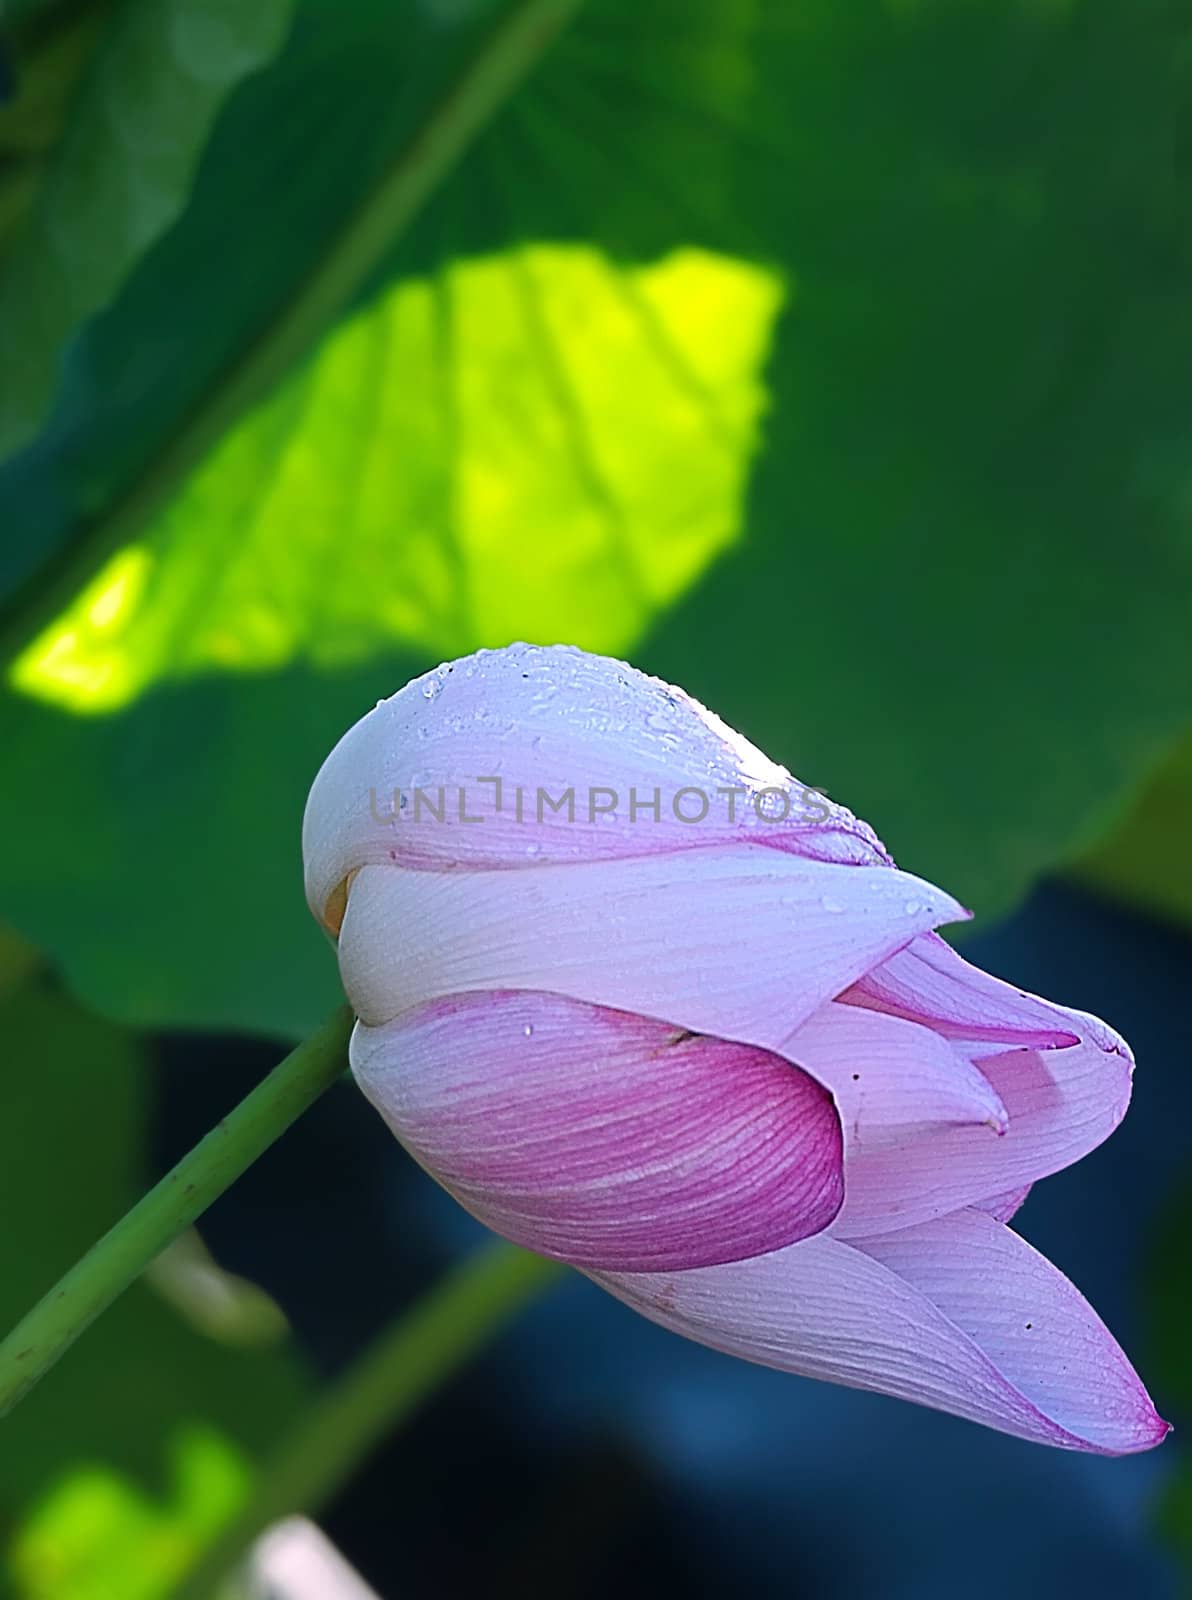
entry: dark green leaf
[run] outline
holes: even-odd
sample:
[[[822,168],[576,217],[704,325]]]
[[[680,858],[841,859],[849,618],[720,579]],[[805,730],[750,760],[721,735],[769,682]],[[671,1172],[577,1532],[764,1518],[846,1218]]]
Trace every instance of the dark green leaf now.
[[[140,257],[181,214],[213,122],[229,92],[277,51],[289,22],[292,0],[130,0],[113,15],[90,64],[87,80],[45,177],[36,204],[0,270],[0,365],[5,381],[0,396],[0,455],[6,454],[33,432],[52,398],[62,349],[77,326],[109,302]]]
[[[1160,1501],[1158,1522],[1161,1533],[1172,1545],[1178,1553],[1184,1570],[1184,1580],[1179,1592],[1186,1596],[1192,1593],[1192,1464],[1185,1457],[1180,1469],[1168,1483]]]
[[[5,250],[32,203],[51,156],[61,138],[70,102],[101,30],[105,7],[99,0],[82,0],[76,5],[52,5],[35,0],[7,15],[8,30],[0,32],[0,252]]]
[[[1076,875],[1098,889],[1171,918],[1192,922],[1192,838],[1189,834],[1189,821],[1192,817],[1192,739],[1180,742],[1132,801],[1103,841],[1074,865]]]

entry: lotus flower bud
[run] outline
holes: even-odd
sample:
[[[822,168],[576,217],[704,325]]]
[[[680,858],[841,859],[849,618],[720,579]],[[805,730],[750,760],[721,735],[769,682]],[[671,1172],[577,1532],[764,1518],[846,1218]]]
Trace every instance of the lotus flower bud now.
[[[621,663],[574,650],[518,645],[444,665],[377,705],[341,739],[312,785],[303,832],[307,898],[336,941],[344,987],[358,1015],[350,1056],[357,1081],[404,1147],[471,1212],[507,1238],[582,1269],[610,1292],[666,1327],[751,1361],[918,1401],[1038,1442],[1116,1455],[1149,1447],[1167,1432],[1121,1349],[1075,1287],[1006,1225],[1033,1182],[1083,1157],[1114,1129],[1127,1107],[1133,1061],[1123,1041],[1099,1020],[1021,992],[965,963],[934,930],[968,915],[946,892],[896,868],[871,830],[845,809],[798,782],[688,696]]]

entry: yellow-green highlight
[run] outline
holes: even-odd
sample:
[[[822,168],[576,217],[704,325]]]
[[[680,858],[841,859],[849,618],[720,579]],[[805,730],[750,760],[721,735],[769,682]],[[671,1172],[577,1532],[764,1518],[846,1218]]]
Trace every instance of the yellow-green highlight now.
[[[158,1498],[117,1470],[100,1464],[81,1465],[68,1472],[47,1493],[15,1535],[7,1556],[6,1570],[15,1600],[65,1600],[163,1600],[206,1548],[229,1525],[248,1498],[252,1480],[251,1467],[237,1446],[207,1425],[191,1424],[180,1427],[170,1441],[166,1491]]]
[[[773,271],[727,256],[683,248],[648,266],[626,266],[587,245],[533,244],[444,267],[433,279],[400,282],[332,331],[312,359],[227,435],[138,542],[117,552],[82,594],[16,659],[10,680],[22,692],[79,714],[116,712],[159,682],[213,672],[269,672],[303,659],[323,668],[350,665],[397,645],[452,655],[519,637],[623,652],[741,533],[745,492],[767,399],[762,373],[785,288]]]

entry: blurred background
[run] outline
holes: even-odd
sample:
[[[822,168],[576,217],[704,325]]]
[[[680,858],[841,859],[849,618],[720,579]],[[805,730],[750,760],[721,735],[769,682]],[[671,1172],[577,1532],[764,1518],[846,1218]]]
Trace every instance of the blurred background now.
[[[797,774],[870,819],[904,868],[941,882],[978,912],[964,954],[1019,985],[1108,1017],[1137,1051],[1135,1107],[1107,1146],[1034,1190],[1016,1225],[1071,1275],[1129,1349],[1176,1434],[1158,1453],[1114,1462],[1043,1450],[908,1406],[739,1365],[649,1327],[578,1278],[564,1278],[406,1420],[376,1416],[377,1447],[344,1464],[285,1560],[278,1540],[221,1593],[327,1600],[399,1595],[881,1597],[1192,1594],[1192,1038],[1192,6],[1170,0],[190,0],[12,0],[0,10],[0,1207],[0,1318],[7,1324],[337,1003],[335,961],[303,905],[297,831],[310,778],[338,735],[377,700],[441,659],[520,637],[617,653],[689,689]],[[74,1349],[0,1429],[0,1595],[12,1600],[167,1600],[243,1509],[275,1491],[287,1446],[313,1407],[482,1235],[409,1161],[346,1082],[328,1093]]]

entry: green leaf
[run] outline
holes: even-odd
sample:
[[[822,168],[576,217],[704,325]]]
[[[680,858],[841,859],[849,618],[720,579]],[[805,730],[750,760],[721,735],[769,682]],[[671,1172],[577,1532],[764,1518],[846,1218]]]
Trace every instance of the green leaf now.
[[[94,0],[74,6],[51,6],[44,0],[32,0],[31,5],[8,10],[7,21],[13,36],[0,35],[0,215],[0,251],[7,249],[10,239],[31,206],[51,156],[61,138],[68,107],[100,32],[105,8]]]
[[[396,644],[429,654],[459,654],[521,634],[545,640],[560,635],[596,650],[624,650],[740,531],[744,486],[765,393],[758,375],[782,292],[774,273],[704,252],[678,252],[649,267],[624,268],[590,247],[537,246],[454,264],[430,280],[406,280],[360,311],[325,341],[318,357],[228,436],[139,543],[122,550],[13,668],[17,688],[80,712],[110,712],[154,684],[207,671],[262,671],[301,661],[334,670],[372,660]]]
[[[0,366],[7,380],[0,401],[0,456],[32,434],[50,402],[63,348],[75,327],[109,302],[138,260],[184,210],[197,163],[219,110],[233,88],[277,51],[290,18],[291,0],[258,0],[250,6],[235,0],[128,0],[113,17],[91,63],[88,78],[23,231],[0,269]]]
[[[1177,1473],[1167,1484],[1160,1500],[1158,1522],[1159,1533],[1174,1547],[1182,1562],[1184,1577],[1180,1593],[1185,1595],[1192,1594],[1192,1463],[1185,1456]]]
[[[252,1479],[246,1460],[217,1433],[190,1425],[180,1427],[170,1442],[166,1493],[159,1498],[110,1468],[90,1465],[73,1469],[48,1492],[15,1536],[6,1562],[16,1600],[112,1600],[165,1600],[196,1558],[231,1521],[246,1499]]]
[[[1075,875],[1097,889],[1161,915],[1186,922],[1192,921],[1192,845],[1187,824],[1192,812],[1192,739],[1185,738],[1170,752],[1097,847],[1074,864]]]
[[[1192,430],[1189,196],[1174,177],[1187,86],[1179,20],[1162,0],[1123,10],[1107,0],[811,4],[591,0],[526,87],[469,152],[309,364],[228,433],[169,504],[142,523],[22,661],[0,712],[0,735],[17,770],[52,774],[35,799],[11,793],[22,849],[0,875],[1,902],[95,1003],[128,1016],[305,1030],[332,999],[333,966],[300,902],[296,838],[303,795],[319,761],[346,724],[417,669],[470,643],[519,635],[605,644],[684,684],[799,773],[869,816],[901,859],[989,914],[1093,843],[1187,719],[1192,539],[1185,492]],[[301,272],[279,249],[265,173],[304,170],[292,153],[310,128],[269,114],[293,61],[246,89],[236,146],[211,151],[192,210],[79,348],[79,374],[39,455],[0,485],[0,511],[70,532],[80,507],[129,502],[169,453],[180,419],[291,300]],[[425,122],[430,98],[359,68],[354,94],[320,77],[361,141],[330,146],[302,198],[333,234],[347,216],[328,195],[367,193],[368,176]],[[666,315],[685,304],[684,262],[777,299],[669,332],[668,404],[643,419],[637,385],[659,357],[645,325],[626,347],[605,332],[615,299],[667,282]],[[682,525],[683,491],[713,469],[710,425],[671,432],[685,386],[691,409],[728,418],[733,461]],[[214,269],[229,214],[254,298]],[[529,263],[539,290],[514,317],[493,308]],[[369,12],[355,47],[382,58],[390,24]],[[114,383],[130,348],[147,354],[135,398]],[[470,490],[475,462],[492,463],[505,506]],[[753,361],[708,366],[747,331]],[[550,360],[527,307],[550,306]],[[360,132],[397,104],[384,139]],[[304,270],[315,247],[295,226]]]
[[[153,1540],[143,1555],[145,1572],[178,1573],[238,1506],[251,1477],[251,1461],[275,1438],[302,1404],[308,1384],[286,1349],[232,1347],[204,1336],[142,1281],[109,1310],[4,1424],[5,1448],[0,1454],[0,1523],[16,1531],[6,1558],[8,1576],[23,1597],[143,1592],[102,1583],[102,1576],[139,1523]],[[87,1015],[47,984],[34,984],[0,1002],[9,1069],[0,1078],[0,1207],[7,1222],[0,1239],[0,1324],[8,1327],[141,1193],[147,1082],[137,1046],[128,1034]],[[165,1593],[160,1581],[144,1595]]]
[[[74,596],[80,564],[90,574],[104,555],[120,547],[125,526],[139,527],[240,413],[300,358],[374,268],[389,236],[413,211],[502,95],[539,56],[576,0],[467,0],[396,7],[387,0],[356,0],[352,6],[327,8],[324,0],[295,0],[295,28],[277,60],[232,95],[214,128],[181,226],[167,232],[138,265],[113,313],[80,327],[52,415],[35,445],[0,467],[0,505],[14,508],[16,537],[0,544],[0,591],[27,582],[0,625],[0,652],[13,654],[13,633],[27,637]],[[235,272],[228,272],[229,218],[236,218]]]

